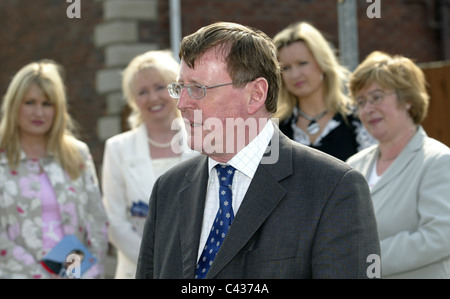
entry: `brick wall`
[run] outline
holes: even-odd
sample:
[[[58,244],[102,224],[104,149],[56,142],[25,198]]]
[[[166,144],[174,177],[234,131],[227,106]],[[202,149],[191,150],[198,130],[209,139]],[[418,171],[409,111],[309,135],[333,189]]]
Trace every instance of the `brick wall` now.
[[[93,42],[93,27],[102,21],[102,2],[91,0],[81,2],[81,19],[69,19],[66,15],[66,9],[70,4],[63,0],[0,0],[0,92],[3,97],[12,76],[23,66],[32,61],[45,58],[54,59],[65,67],[66,73],[66,82],[71,114],[79,124],[81,128],[82,139],[88,143],[91,148],[95,161],[98,162],[101,158],[103,146],[96,136],[96,120],[104,111],[104,98],[95,92],[95,74],[97,70],[103,67],[103,51],[94,47]]]
[[[257,27],[272,37],[279,31],[290,23],[298,21],[309,21],[325,34],[334,45],[338,47],[338,35],[337,0],[331,0],[233,0],[184,0],[182,4],[182,13],[183,35],[194,32],[200,27],[215,21],[231,21]],[[429,28],[427,24],[427,11],[424,4],[419,1],[391,0],[381,0],[381,18],[368,19],[366,12],[370,4],[364,0],[358,0],[358,24],[360,55],[361,60],[368,54],[375,49],[398,53],[415,59],[420,62],[441,60],[440,49],[440,43],[437,30]],[[432,17],[436,17],[438,13],[433,4],[430,12]],[[427,0],[430,4],[438,2],[433,0]]]
[[[438,1],[427,0],[428,3],[436,3],[430,6],[430,16],[427,15],[427,10],[425,5],[419,1],[406,1],[404,0],[382,1],[381,10],[381,18],[377,19],[370,19],[366,17],[366,10],[369,5],[360,0],[358,8],[359,26],[360,58],[363,59],[372,51],[376,49],[385,51],[394,54],[400,54],[416,60],[418,62],[425,62],[442,60],[441,46],[442,44],[439,39],[439,31],[430,27],[428,23],[430,17],[434,17],[433,22],[437,17],[437,12],[434,8]]]

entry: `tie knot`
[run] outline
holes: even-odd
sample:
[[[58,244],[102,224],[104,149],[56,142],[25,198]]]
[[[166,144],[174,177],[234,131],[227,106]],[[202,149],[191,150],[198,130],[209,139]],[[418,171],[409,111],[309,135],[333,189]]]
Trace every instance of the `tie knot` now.
[[[216,168],[218,175],[220,186],[225,187],[229,187],[231,190],[231,187],[235,170],[236,169],[232,166],[223,164],[220,164],[216,165]]]

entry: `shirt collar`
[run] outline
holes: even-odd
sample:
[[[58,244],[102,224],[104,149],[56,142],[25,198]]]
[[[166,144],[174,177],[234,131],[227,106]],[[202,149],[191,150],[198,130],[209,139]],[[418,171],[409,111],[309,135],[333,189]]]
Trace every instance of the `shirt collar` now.
[[[261,160],[273,135],[274,131],[274,125],[270,119],[266,124],[261,132],[246,146],[240,151],[227,163],[247,176],[252,179]],[[209,157],[208,160],[209,174],[216,165],[220,163]]]

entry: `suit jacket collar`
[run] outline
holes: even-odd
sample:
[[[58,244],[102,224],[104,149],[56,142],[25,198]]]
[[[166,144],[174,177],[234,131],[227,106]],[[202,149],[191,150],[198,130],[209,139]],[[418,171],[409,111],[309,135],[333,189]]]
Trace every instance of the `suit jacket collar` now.
[[[145,124],[142,124],[132,131],[130,131],[131,137],[130,143],[128,142],[125,160],[134,170],[128,174],[137,182],[141,182],[138,187],[142,194],[147,194],[151,188],[144,182],[149,179],[148,175],[155,176],[152,159],[149,159],[151,152],[148,140],[147,130]],[[182,147],[181,160],[185,160],[198,154],[188,147],[186,139],[187,134],[185,128],[180,126],[178,134],[181,134],[182,142]],[[179,125],[183,121],[177,119]]]
[[[278,127],[275,127],[274,134],[271,141],[271,145],[275,143],[280,144],[278,163],[268,164],[260,164],[251,183],[224,241],[210,269],[207,274],[206,278],[214,278],[240,251],[257,231],[274,210],[280,201],[285,196],[286,191],[278,182],[292,173],[292,150],[289,139],[280,133]]]
[[[137,129],[135,141],[136,143],[136,157],[142,158],[143,157],[147,158],[150,154],[150,146],[149,146],[147,129],[145,125],[146,124],[141,124]]]
[[[274,134],[271,140],[272,151],[277,150],[278,157],[277,163],[267,164],[260,164],[224,241],[206,277],[213,278],[236,256],[269,216],[287,192],[278,182],[292,173],[292,152],[291,141],[279,131],[276,125]],[[202,156],[186,174],[185,184],[182,188],[179,199],[181,226],[180,224],[181,246],[183,261],[183,278],[194,278],[204,208],[208,178],[207,156]],[[278,143],[280,148],[275,148]]]
[[[124,155],[123,160],[127,164],[123,166],[134,170],[127,173],[132,179],[132,180],[138,183],[139,192],[142,194],[149,194],[152,188],[145,183],[147,179],[151,179],[155,176],[151,159],[149,159],[150,153],[149,145],[147,139],[147,131],[145,125],[143,124],[129,132],[130,139],[126,144],[126,149],[122,152]],[[150,174],[151,178],[148,178]]]
[[[427,135],[422,126],[418,126],[417,131],[413,137],[402,151],[382,176],[378,182],[372,189],[371,192],[373,194],[384,187],[388,182],[389,182],[399,175],[399,174],[408,164],[415,156],[422,146]],[[371,163],[366,163],[366,168],[364,173],[367,174],[366,177],[369,175],[376,160],[379,155],[379,150],[377,146],[377,150],[372,152]],[[369,168],[369,164],[371,165]]]
[[[185,175],[184,184],[181,188],[179,195],[180,238],[181,242],[181,246],[183,270],[183,278],[189,279],[194,277],[197,260],[196,261],[200,239],[200,235],[203,217],[207,187],[209,177],[208,170],[208,161],[207,156],[201,155],[198,160]]]

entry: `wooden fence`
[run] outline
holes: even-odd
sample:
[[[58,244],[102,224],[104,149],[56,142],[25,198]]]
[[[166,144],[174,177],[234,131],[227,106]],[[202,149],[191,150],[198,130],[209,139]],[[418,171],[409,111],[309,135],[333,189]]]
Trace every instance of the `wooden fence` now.
[[[450,147],[450,61],[445,62],[440,62],[424,64],[420,65],[425,75],[429,85],[428,89],[430,96],[430,105],[428,115],[424,121],[423,126],[429,136],[434,138],[444,143]]]

